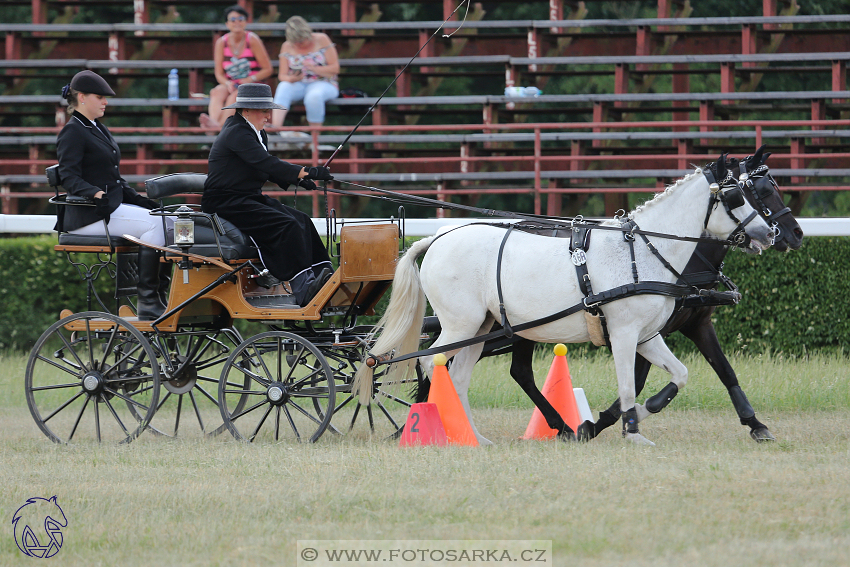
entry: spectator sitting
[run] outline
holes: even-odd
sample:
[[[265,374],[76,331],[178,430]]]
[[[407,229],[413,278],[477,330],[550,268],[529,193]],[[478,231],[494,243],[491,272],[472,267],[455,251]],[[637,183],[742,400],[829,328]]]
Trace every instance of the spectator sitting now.
[[[303,100],[305,104],[308,124],[316,126],[324,122],[326,101],[339,96],[338,75],[340,68],[338,54],[328,35],[324,33],[314,33],[307,22],[301,16],[293,16],[287,20],[285,29],[286,39],[282,46],[279,56],[280,64],[278,77],[280,81],[275,94],[275,103],[289,109],[292,102]],[[274,109],[272,113],[272,126],[279,127],[283,125],[287,110]]]
[[[200,115],[200,123],[203,127],[219,129],[224,120],[233,114],[233,110],[223,110],[224,106],[231,105],[236,100],[238,84],[260,82],[273,75],[273,68],[266,49],[261,39],[254,32],[246,32],[248,13],[242,6],[234,5],[224,10],[226,24],[229,32],[217,40],[214,47],[215,76],[219,84],[211,90],[208,112]]]

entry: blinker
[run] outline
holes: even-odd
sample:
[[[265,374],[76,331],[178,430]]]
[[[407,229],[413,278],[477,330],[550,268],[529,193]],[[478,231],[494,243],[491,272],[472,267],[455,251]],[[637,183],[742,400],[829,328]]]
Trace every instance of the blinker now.
[[[735,209],[744,205],[745,199],[742,190],[739,188],[733,188],[723,194],[723,197],[730,210],[731,209]]]

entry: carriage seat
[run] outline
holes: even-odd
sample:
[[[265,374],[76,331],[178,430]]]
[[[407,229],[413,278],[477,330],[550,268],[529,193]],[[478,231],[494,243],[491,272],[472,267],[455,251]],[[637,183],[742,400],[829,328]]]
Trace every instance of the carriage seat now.
[[[195,243],[187,252],[209,257],[220,257],[226,261],[258,258],[259,254],[251,239],[230,222],[215,215],[196,214],[192,216],[195,224]],[[161,199],[187,193],[202,193],[207,176],[203,174],[189,173],[175,173],[146,180],[145,185],[148,197],[152,199]],[[216,240],[216,233],[221,247],[220,252]]]
[[[60,251],[95,251],[92,249],[110,249],[105,251],[110,251],[118,248],[137,249],[135,244],[115,235],[80,235],[60,232],[58,236],[58,244],[55,248]],[[61,186],[61,180],[58,169],[60,165],[56,164],[45,169],[49,186],[53,188],[56,194],[49,202],[58,206],[94,206],[94,202],[89,198],[75,195],[59,194]]]

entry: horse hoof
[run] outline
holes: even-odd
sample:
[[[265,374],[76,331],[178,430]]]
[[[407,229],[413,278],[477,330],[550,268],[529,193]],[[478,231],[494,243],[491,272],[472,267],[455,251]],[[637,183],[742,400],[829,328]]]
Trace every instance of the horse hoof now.
[[[579,441],[586,442],[591,440],[595,438],[596,434],[595,425],[592,421],[588,420],[579,425],[577,430],[576,435]]]
[[[557,435],[558,439],[566,443],[572,442],[576,442],[578,440],[575,433],[571,431],[563,431]]]
[[[624,437],[626,440],[638,445],[650,446],[654,447],[655,443],[649,440],[643,436],[639,433],[625,433]]]
[[[751,436],[757,443],[770,442],[776,441],[775,437],[771,433],[766,427],[754,429],[749,432]]]

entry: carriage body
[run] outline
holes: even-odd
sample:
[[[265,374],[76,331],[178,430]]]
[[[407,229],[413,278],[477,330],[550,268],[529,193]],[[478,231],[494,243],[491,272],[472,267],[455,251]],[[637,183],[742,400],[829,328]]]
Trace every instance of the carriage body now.
[[[85,436],[128,443],[146,430],[171,436],[194,420],[206,436],[228,430],[240,440],[285,439],[316,441],[328,427],[338,433],[357,422],[359,409],[351,394],[352,379],[368,345],[369,326],[356,327],[358,316],[374,315],[376,305],[392,283],[403,229],[403,218],[383,222],[361,223],[334,225],[329,245],[338,250],[339,267],[309,303],[302,307],[287,306],[285,284],[268,289],[257,284],[262,268],[258,252],[244,235],[226,221],[194,211],[196,243],[190,247],[162,247],[162,261],[174,266],[164,315],[155,321],[139,321],[130,305],[116,306],[116,315],[94,294],[103,310],[75,313],[64,309],[59,320],[42,335],[31,354],[26,377],[27,397],[34,420],[46,435],[56,442],[70,442]],[[98,262],[80,271],[92,297],[93,281],[104,268],[113,279],[121,275],[115,266],[135,254],[140,243],[128,235],[124,240],[111,235],[81,243],[66,235],[55,248],[69,255],[96,253]],[[176,174],[147,181],[148,196],[159,199],[202,190],[204,175]],[[377,405],[388,419],[378,429],[382,434],[397,435],[411,403],[395,393],[381,392],[380,385],[375,394],[384,398]],[[238,320],[265,324],[270,330],[242,339]],[[371,433],[377,429],[371,406],[362,414],[368,417]],[[119,283],[133,290],[132,276]]]

